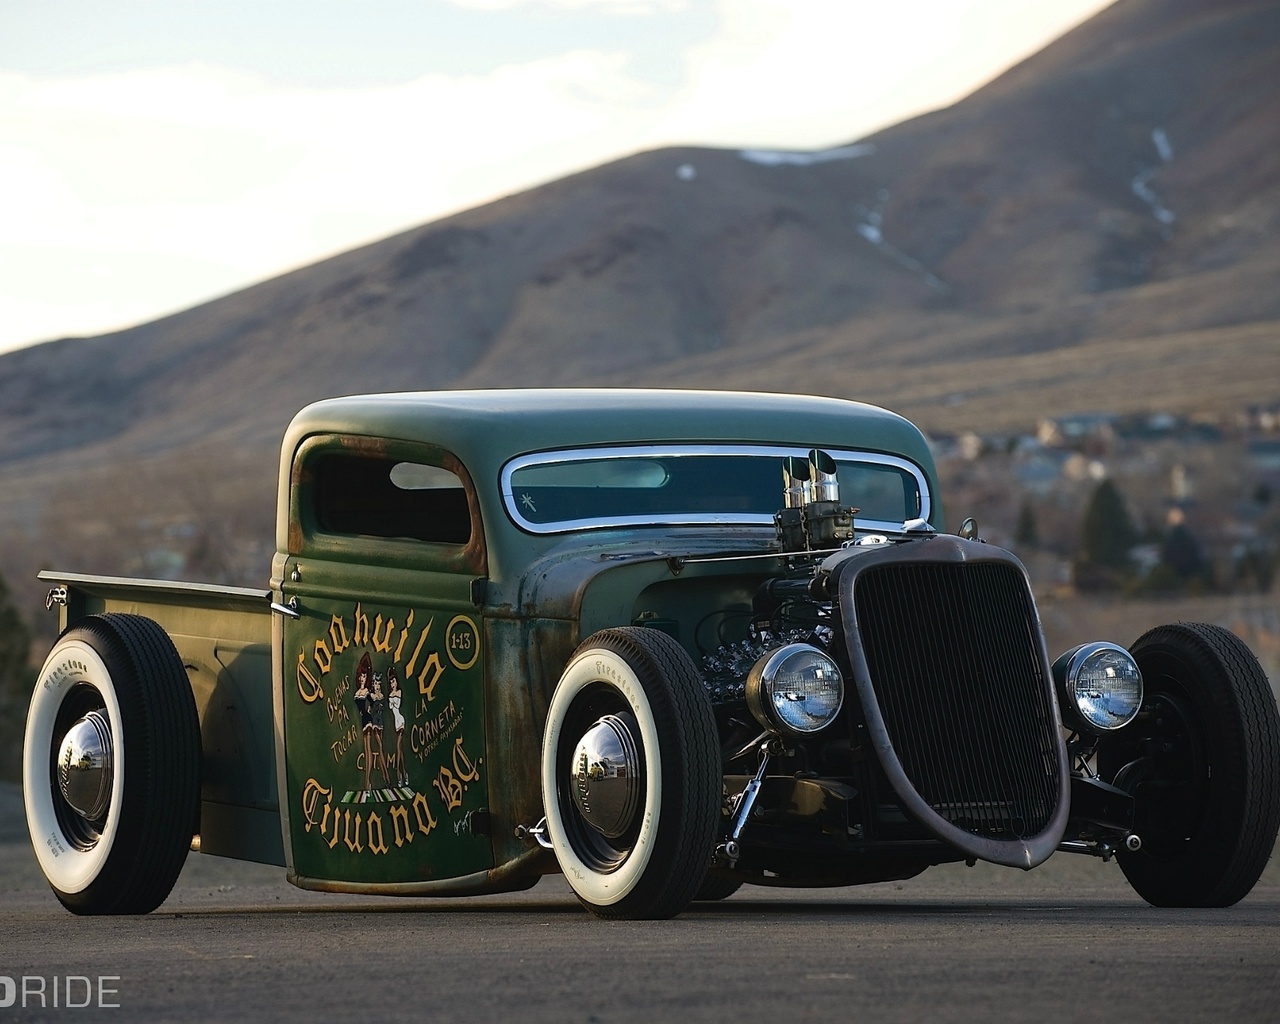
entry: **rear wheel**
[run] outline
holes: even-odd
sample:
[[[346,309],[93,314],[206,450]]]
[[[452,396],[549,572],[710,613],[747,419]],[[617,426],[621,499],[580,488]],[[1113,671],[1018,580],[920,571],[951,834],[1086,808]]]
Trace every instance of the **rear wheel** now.
[[[1135,797],[1135,830],[1143,842],[1140,851],[1120,851],[1116,857],[1136,893],[1155,906],[1232,906],[1253,888],[1269,858],[1280,826],[1280,717],[1268,678],[1249,648],[1230,631],[1208,624],[1187,623],[1157,627],[1144,635],[1130,648],[1144,678],[1144,706],[1134,722],[1100,744],[1099,771]]]
[[[681,912],[696,895],[707,872],[720,815],[721,783],[719,748],[712,711],[695,666],[680,645],[664,633],[648,628],[624,627],[598,632],[580,646],[559,681],[549,709],[542,756],[542,786],[548,833],[562,870],[581,902],[593,913],[604,918],[667,918]]]
[[[180,872],[198,824],[201,747],[197,713],[187,675],[169,637],[154,621],[134,615],[111,614],[87,618],[61,636],[39,674],[28,715],[23,756],[23,791],[28,826],[39,864],[60,902],[77,914],[130,914],[150,912],[167,897]]]

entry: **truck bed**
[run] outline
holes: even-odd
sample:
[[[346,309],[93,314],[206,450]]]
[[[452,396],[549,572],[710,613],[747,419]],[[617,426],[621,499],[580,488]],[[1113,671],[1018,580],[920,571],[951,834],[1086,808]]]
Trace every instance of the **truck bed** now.
[[[45,571],[38,578],[51,584],[50,606],[58,605],[62,630],[90,615],[116,612],[142,615],[156,621],[171,638],[187,670],[199,716],[203,755],[200,833],[192,847],[204,853],[283,865],[275,751],[272,659],[273,629],[270,591],[165,581],[143,580]]]

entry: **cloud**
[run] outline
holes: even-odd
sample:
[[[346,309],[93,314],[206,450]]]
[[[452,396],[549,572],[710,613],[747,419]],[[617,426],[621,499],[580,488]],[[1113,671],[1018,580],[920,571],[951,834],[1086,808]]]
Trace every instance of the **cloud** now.
[[[627,16],[648,15],[681,11],[689,8],[689,0],[446,0],[446,2],[462,8],[490,11],[500,11],[527,8],[557,9],[575,11],[590,10]]]
[[[165,312],[467,207],[645,148],[678,143],[789,149],[824,148],[846,143],[908,113],[951,100],[1067,22],[1060,7],[1051,26],[1040,5],[979,0],[917,0],[907,18],[885,4],[814,0],[719,0],[715,33],[683,51],[676,85],[638,78],[624,32],[615,46],[577,49],[469,75],[430,74],[403,83],[346,88],[289,87],[252,73],[205,62],[84,76],[43,77],[0,71],[0,192],[7,200],[0,226],[0,347],[94,327],[76,304],[120,311],[101,328]],[[581,8],[614,12],[687,9],[679,0],[452,0],[467,6]],[[1077,18],[1106,0],[1066,0]],[[37,280],[35,268],[55,265],[59,270]]]
[[[602,157],[600,145],[626,146],[617,131],[618,110],[641,109],[651,100],[650,89],[623,73],[624,55],[579,51],[471,77],[426,76],[403,85],[347,90],[283,89],[252,75],[203,64],[52,81],[0,73],[0,190],[17,200],[0,224],[0,244],[168,252],[263,273],[485,200],[524,181],[555,177],[577,159],[582,167]]]
[[[52,81],[0,72],[0,193],[8,197],[0,233],[0,348],[72,332],[111,328],[177,308],[527,186],[629,151],[628,111],[642,111],[655,101],[651,88],[624,73],[625,54],[577,51],[476,76],[427,76],[401,85],[355,89],[294,89],[278,87],[254,75],[203,64]]]
[[[688,139],[718,145],[812,147],[846,142],[915,114],[949,105],[1071,25],[1107,5],[1112,0],[1066,0],[1057,4],[1010,3],[999,0],[917,0],[908,6],[865,2],[832,3],[827,0],[718,0],[720,31],[686,53],[687,79],[664,119],[654,125],[656,137]]]

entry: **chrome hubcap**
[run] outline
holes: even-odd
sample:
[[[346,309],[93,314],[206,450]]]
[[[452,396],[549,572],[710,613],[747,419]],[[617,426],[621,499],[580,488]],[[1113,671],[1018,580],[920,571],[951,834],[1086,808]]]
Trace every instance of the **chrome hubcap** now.
[[[643,782],[636,738],[637,722],[628,714],[603,716],[590,727],[577,744],[573,758],[573,798],[580,816],[591,828],[611,840],[625,835],[633,823],[641,801]]]
[[[57,765],[58,784],[65,802],[81,816],[90,821],[99,821],[105,814],[110,804],[113,773],[113,750],[110,725],[105,715],[99,711],[91,711],[73,724],[61,742]]]

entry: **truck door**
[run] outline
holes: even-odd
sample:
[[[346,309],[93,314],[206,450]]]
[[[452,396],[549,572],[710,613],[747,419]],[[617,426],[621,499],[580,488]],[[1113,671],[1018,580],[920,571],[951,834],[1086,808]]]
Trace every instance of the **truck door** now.
[[[285,845],[291,880],[305,887],[394,892],[432,891],[441,882],[485,871],[493,866],[492,844],[471,825],[487,805],[483,631],[477,599],[486,571],[483,531],[473,486],[464,467],[446,451],[419,444],[336,435],[309,438],[297,451],[292,473],[287,548],[276,561],[283,609],[280,712]]]

